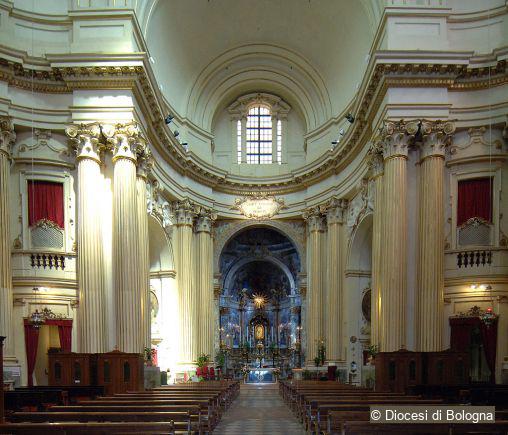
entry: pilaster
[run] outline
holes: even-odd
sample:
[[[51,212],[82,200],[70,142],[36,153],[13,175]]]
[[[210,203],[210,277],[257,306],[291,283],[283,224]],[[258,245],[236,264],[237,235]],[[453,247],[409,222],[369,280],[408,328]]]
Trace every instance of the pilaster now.
[[[344,359],[343,350],[343,331],[342,331],[344,279],[346,255],[345,233],[344,228],[345,217],[348,203],[345,199],[333,198],[325,205],[327,226],[328,230],[326,248],[327,252],[326,256],[327,262],[327,281],[324,293],[325,293],[324,303],[326,310],[324,330],[327,346],[327,360],[332,364]]]
[[[323,333],[324,314],[323,295],[325,272],[323,268],[324,242],[324,232],[326,228],[325,219],[319,207],[314,207],[309,209],[304,213],[303,218],[307,221],[308,237],[308,246],[309,276],[307,294],[306,331],[306,348],[305,355],[307,365],[313,364],[313,360],[317,355],[318,342],[324,338]]]

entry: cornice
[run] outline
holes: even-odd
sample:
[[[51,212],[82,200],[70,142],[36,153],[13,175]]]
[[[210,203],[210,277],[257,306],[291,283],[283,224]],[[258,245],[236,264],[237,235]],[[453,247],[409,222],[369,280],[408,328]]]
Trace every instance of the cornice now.
[[[89,55],[51,56],[52,66],[29,70],[22,63],[0,58],[0,80],[6,81],[12,86],[47,93],[69,93],[76,89],[133,89],[150,121],[145,127],[150,141],[158,151],[178,172],[220,192],[245,195],[251,192],[269,192],[273,194],[284,194],[301,190],[341,171],[371,137],[371,123],[389,87],[444,87],[450,89],[483,89],[508,83],[506,60],[493,61],[484,57],[478,67],[470,66],[476,64],[470,53],[444,53],[424,52],[416,54],[399,52],[391,53],[396,59],[405,57],[406,61],[388,63],[388,52],[378,52],[372,59],[359,92],[359,96],[354,108],[355,121],[348,130],[339,147],[325,153],[314,161],[283,176],[273,177],[262,182],[257,177],[240,177],[218,169],[200,159],[192,153],[186,152],[164,123],[164,103],[145,55],[138,53],[131,55]],[[423,63],[425,57],[430,57],[436,63]],[[497,55],[504,53],[505,49],[499,49]],[[93,66],[89,63],[100,63]]]

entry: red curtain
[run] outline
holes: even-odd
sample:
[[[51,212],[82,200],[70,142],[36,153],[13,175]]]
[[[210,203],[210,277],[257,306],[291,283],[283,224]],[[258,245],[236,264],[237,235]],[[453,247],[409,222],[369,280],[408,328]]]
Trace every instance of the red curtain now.
[[[495,384],[495,370],[496,358],[497,336],[497,319],[495,319],[491,325],[487,325],[482,321],[480,328],[483,344],[484,351],[487,363],[491,373],[491,382]]]
[[[44,181],[29,181],[28,186],[28,198],[29,220],[29,225],[32,226],[42,219],[46,219],[52,221],[60,228],[64,229],[64,216],[63,193],[63,184]]]
[[[24,323],[25,337],[25,344],[27,360],[27,364],[28,386],[31,387],[33,386],[33,373],[35,368],[37,353],[39,332],[39,328],[32,326],[26,319]]]
[[[457,225],[460,226],[469,219],[475,217],[482,218],[488,222],[492,222],[492,178],[488,177],[489,178],[484,178],[465,180],[459,180],[458,185],[457,222]]]
[[[58,327],[61,351],[66,352],[71,352],[72,342],[72,319],[46,319],[45,324],[49,326],[53,325]]]

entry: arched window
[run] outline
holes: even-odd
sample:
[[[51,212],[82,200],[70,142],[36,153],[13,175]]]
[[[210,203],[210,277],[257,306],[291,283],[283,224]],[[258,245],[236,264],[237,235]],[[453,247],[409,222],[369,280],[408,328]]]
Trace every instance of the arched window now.
[[[283,164],[283,154],[284,133],[290,106],[279,97],[264,93],[246,95],[239,98],[229,107],[229,111],[232,116],[233,126],[233,138],[236,149],[236,160],[238,164]]]
[[[255,105],[250,108],[247,115],[246,132],[246,155],[248,164],[271,164],[273,152],[272,149],[272,117],[270,109],[261,105]]]

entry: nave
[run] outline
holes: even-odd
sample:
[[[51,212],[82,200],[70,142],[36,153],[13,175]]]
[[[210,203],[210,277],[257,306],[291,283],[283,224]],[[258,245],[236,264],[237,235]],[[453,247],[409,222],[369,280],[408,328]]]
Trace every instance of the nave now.
[[[285,434],[304,435],[305,431],[298,421],[291,413],[288,407],[284,403],[279,394],[277,384],[264,384],[256,385],[242,384],[240,388],[240,394],[231,407],[225,414],[223,418],[215,430],[215,433],[223,435],[241,434],[250,435],[264,434],[279,435]]]

